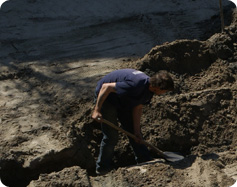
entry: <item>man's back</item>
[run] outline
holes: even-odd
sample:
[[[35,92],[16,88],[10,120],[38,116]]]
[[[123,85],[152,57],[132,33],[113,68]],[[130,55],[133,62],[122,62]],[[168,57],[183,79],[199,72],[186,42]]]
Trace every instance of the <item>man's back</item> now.
[[[141,104],[145,104],[150,101],[153,95],[149,90],[149,76],[140,71],[139,71],[132,69],[120,69],[122,70],[117,70],[112,72],[108,74],[99,81],[96,88],[96,89],[97,96],[101,88],[104,83],[110,83],[114,82],[116,83],[115,90],[116,88],[116,93],[111,93],[108,98],[109,101],[113,104],[119,108],[125,108],[130,109],[137,105]]]

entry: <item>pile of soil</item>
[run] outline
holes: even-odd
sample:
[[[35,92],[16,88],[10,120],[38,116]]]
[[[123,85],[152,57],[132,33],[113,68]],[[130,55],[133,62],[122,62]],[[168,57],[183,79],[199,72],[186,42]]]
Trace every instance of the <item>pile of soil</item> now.
[[[216,186],[227,187],[233,185],[237,179],[237,70],[237,14],[234,13],[231,25],[226,28],[224,33],[217,33],[205,41],[193,40],[178,40],[153,47],[143,58],[135,60],[128,59],[109,68],[107,63],[102,64],[99,70],[95,68],[93,63],[88,62],[77,68],[73,62],[65,63],[50,62],[46,67],[43,75],[38,67],[36,61],[27,66],[23,64],[4,66],[0,76],[1,85],[0,118],[1,129],[0,137],[4,137],[1,141],[0,176],[3,183],[9,186],[100,186],[197,186]],[[93,108],[93,90],[99,77],[94,75],[103,69],[109,70],[113,69],[128,68],[134,68],[145,72],[150,76],[160,70],[168,70],[175,82],[175,91],[161,96],[154,96],[151,103],[144,107],[144,113],[142,117],[142,130],[145,140],[164,151],[179,151],[186,157],[182,160],[174,163],[167,163],[151,150],[151,154],[156,160],[146,163],[136,165],[127,137],[121,134],[119,142],[115,149],[114,162],[114,170],[103,176],[95,176],[95,161],[98,155],[100,141],[102,137],[100,125],[90,119]],[[82,78],[79,82],[72,73],[79,70]],[[59,78],[70,77],[65,82]],[[94,85],[86,85],[93,80]],[[36,119],[40,119],[41,123],[36,123]],[[54,66],[54,72],[49,69]],[[86,76],[89,71],[91,76]]]
[[[124,63],[120,68],[135,68],[143,71],[150,75],[162,69],[168,70],[175,81],[176,85],[176,90],[172,93],[161,96],[155,96],[150,105],[145,107],[142,119],[142,129],[145,139],[158,148],[165,151],[178,151],[186,155],[185,159],[177,163],[167,163],[160,159],[151,149],[151,154],[157,159],[148,163],[129,167],[127,166],[135,164],[132,152],[129,146],[127,138],[121,134],[119,143],[116,147],[114,159],[114,170],[104,176],[94,176],[93,171],[89,176],[89,181],[91,186],[155,186],[189,186],[230,186],[235,183],[237,164],[237,117],[237,88],[237,51],[236,49],[237,25],[234,19],[230,27],[226,28],[225,33],[219,33],[214,35],[206,41],[190,40],[179,40],[154,47],[151,51],[142,58],[136,61]],[[87,143],[94,158],[98,155],[101,134],[99,124],[92,122],[89,117],[94,105],[88,106],[88,111],[84,111],[85,117],[80,117],[74,112],[79,109],[70,107],[74,115],[67,117],[71,119],[75,118],[75,134],[83,136]],[[37,181],[31,182],[30,186],[36,186],[40,184],[64,184],[65,172],[60,172],[47,175],[41,175]],[[67,168],[74,173],[75,167]],[[87,183],[82,182],[79,186],[87,186]],[[80,121],[85,121],[85,124],[78,125]],[[75,179],[74,186],[80,179]],[[84,175],[78,174],[79,178]]]
[[[176,151],[181,152],[187,157],[179,163],[160,163],[159,161],[139,167],[125,168],[121,168],[109,174],[104,180],[96,183],[96,185],[109,184],[108,177],[113,185],[118,186],[155,186],[231,186],[236,178],[236,171],[231,174],[228,171],[237,169],[237,152],[236,148],[237,144],[237,107],[237,67],[236,22],[234,18],[233,23],[227,28],[224,33],[217,33],[205,41],[191,40],[179,40],[154,47],[151,51],[142,58],[136,61],[127,63],[125,67],[135,68],[144,71],[150,76],[160,70],[168,70],[175,81],[176,88],[174,92],[161,96],[155,96],[150,105],[145,107],[142,122],[142,129],[145,139],[158,148],[165,151]],[[126,139],[122,137],[120,142],[116,150],[115,162],[118,167],[124,166],[128,164],[133,164],[133,158]],[[158,156],[153,152],[154,157]],[[126,159],[126,163],[122,158]]]

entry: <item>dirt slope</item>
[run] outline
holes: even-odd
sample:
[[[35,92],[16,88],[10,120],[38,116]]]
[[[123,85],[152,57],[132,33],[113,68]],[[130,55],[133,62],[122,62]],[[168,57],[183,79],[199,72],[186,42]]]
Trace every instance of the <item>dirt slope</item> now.
[[[133,156],[130,149],[126,138],[122,134],[120,142],[116,148],[115,161],[115,169],[105,176],[98,177],[91,175],[87,182],[78,183],[83,175],[82,170],[73,183],[68,181],[68,185],[89,186],[196,186],[213,186],[228,187],[235,183],[237,176],[237,152],[236,148],[237,144],[237,125],[236,111],[237,101],[237,84],[236,80],[237,76],[237,64],[236,37],[237,29],[235,20],[232,25],[226,29],[226,32],[222,34],[216,34],[206,41],[188,40],[179,40],[154,47],[149,53],[139,60],[126,63],[123,63],[122,67],[133,67],[144,71],[151,75],[160,69],[166,69],[170,71],[176,83],[176,92],[163,96],[158,96],[154,98],[152,104],[146,107],[142,120],[143,128],[143,132],[146,140],[163,150],[172,151],[179,151],[187,156],[183,161],[176,163],[167,163],[160,159],[147,163],[136,166],[126,166],[134,164]],[[74,121],[76,133],[79,134],[84,133],[83,137],[89,142],[89,147],[94,156],[98,155],[98,143],[101,137],[98,125],[92,122],[81,126]],[[36,181],[32,181],[29,186],[39,186],[43,184],[51,185],[56,184],[58,185],[65,184],[64,177],[67,177],[65,171],[70,170],[73,174],[76,167],[72,167],[59,172],[48,175],[43,175]],[[81,120],[76,112],[70,119],[77,118],[76,121]],[[91,121],[85,117],[82,120]],[[88,114],[92,111],[90,107]],[[154,157],[158,156],[152,152]],[[70,179],[75,176],[69,176]]]
[[[101,137],[100,131],[94,128],[98,125],[90,122],[90,116],[92,104],[85,93],[81,99],[68,102],[67,94],[67,87],[63,87],[62,93],[65,98],[61,100],[55,99],[42,101],[51,104],[38,112],[42,122],[42,126],[34,127],[34,121],[26,121],[31,124],[32,128],[28,129],[24,127],[26,120],[21,118],[19,111],[32,112],[35,106],[29,105],[28,108],[21,109],[21,104],[17,104],[19,117],[12,112],[2,118],[4,122],[6,117],[13,118],[24,125],[19,127],[18,125],[3,129],[2,133],[6,135],[9,139],[3,141],[11,145],[10,155],[16,155],[12,158],[8,157],[2,164],[4,171],[0,176],[18,179],[22,177],[19,173],[32,179],[38,176],[30,176],[31,170],[23,169],[17,164],[25,157],[24,167],[36,168],[39,173],[55,170],[64,170],[47,175],[41,175],[37,181],[32,181],[29,186],[63,185],[74,186],[155,186],[199,186],[230,186],[236,178],[236,75],[236,65],[234,61],[230,63],[222,59],[218,59],[203,70],[198,71],[194,74],[173,72],[179,94],[173,94],[153,99],[153,104],[145,109],[143,120],[145,137],[149,142],[163,150],[180,151],[188,155],[183,162],[175,164],[165,163],[159,161],[139,167],[121,167],[126,165],[130,165],[134,163],[132,154],[125,137],[121,136],[121,140],[116,150],[115,161],[115,168],[120,167],[107,175],[102,177],[94,177],[90,172],[88,177],[85,169],[93,168],[94,160],[98,154],[98,143]],[[30,151],[32,147],[41,154],[45,155],[35,159]],[[57,152],[40,153],[42,149],[51,150],[60,150]],[[48,125],[49,121],[53,123],[57,122],[58,129]],[[17,139],[10,137],[15,130],[19,135]],[[83,150],[77,154],[74,147],[79,147]],[[29,135],[37,136],[32,143]],[[60,142],[54,142],[47,137],[53,137]],[[31,146],[23,147],[29,139]],[[79,165],[84,169],[72,167],[69,165]],[[62,136],[62,132],[66,131],[66,139]],[[35,149],[40,142],[41,148]],[[24,150],[28,155],[20,154]],[[13,170],[17,171],[15,175],[11,174]],[[153,69],[148,66],[149,70],[151,74]],[[11,76],[26,76],[17,74]],[[72,142],[67,142],[70,136]],[[46,81],[39,84],[44,86]],[[126,162],[124,162],[121,158],[126,158]],[[189,41],[191,46],[194,41]],[[60,131],[60,137],[56,136]],[[51,170],[49,163],[53,165]],[[27,135],[27,131],[32,133]],[[62,143],[62,147],[57,146]],[[86,145],[90,148],[89,152]],[[60,107],[57,106],[60,101]],[[48,93],[47,95],[56,93]]]

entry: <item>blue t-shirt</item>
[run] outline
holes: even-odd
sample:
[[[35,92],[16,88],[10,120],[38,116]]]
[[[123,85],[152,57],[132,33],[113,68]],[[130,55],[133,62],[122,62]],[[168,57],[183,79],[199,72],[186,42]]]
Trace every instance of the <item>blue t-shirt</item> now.
[[[100,80],[97,84],[96,90],[96,94],[98,95],[101,88],[104,83],[109,83],[116,82],[116,87],[115,85],[116,93],[110,93],[107,99],[110,102],[118,108],[126,110],[126,109],[129,110],[136,106],[140,104],[146,104],[150,103],[150,101],[153,95],[153,92],[149,91],[149,76],[140,71],[139,71],[132,69],[120,69],[122,70],[117,70],[112,72],[108,74]]]

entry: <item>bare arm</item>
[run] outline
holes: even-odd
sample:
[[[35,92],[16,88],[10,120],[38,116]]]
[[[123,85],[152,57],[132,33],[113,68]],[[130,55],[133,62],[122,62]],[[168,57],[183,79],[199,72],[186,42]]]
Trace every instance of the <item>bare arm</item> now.
[[[138,137],[138,139],[142,139],[141,131],[140,126],[140,122],[142,114],[142,111],[143,105],[139,105],[133,108],[133,123],[134,131],[134,135]],[[139,144],[139,141],[138,142]]]
[[[96,120],[96,121],[100,121],[101,117],[102,119],[101,108],[104,102],[110,93],[113,92],[115,93],[116,92],[115,87],[116,83],[104,83],[101,88],[97,98],[97,100],[94,111],[93,110],[92,118]]]

